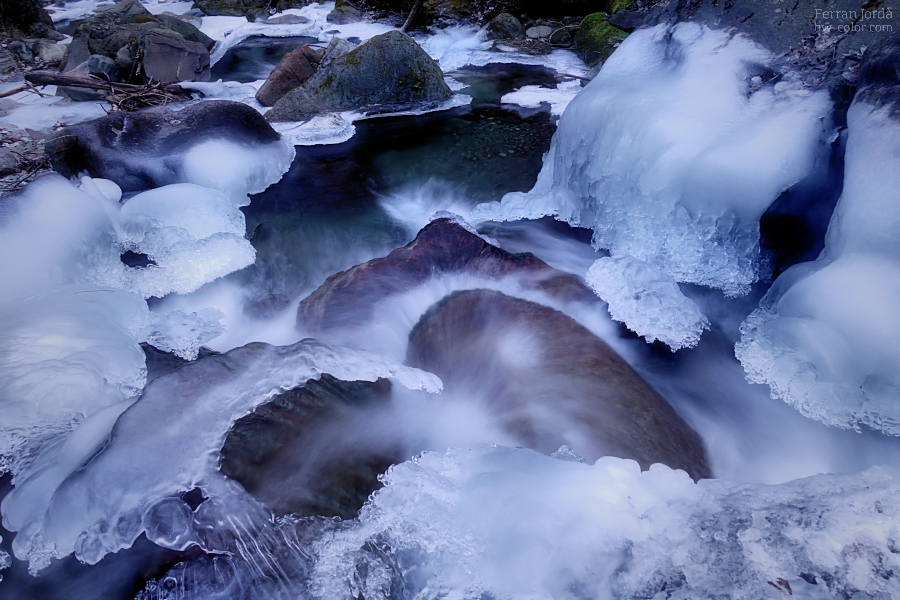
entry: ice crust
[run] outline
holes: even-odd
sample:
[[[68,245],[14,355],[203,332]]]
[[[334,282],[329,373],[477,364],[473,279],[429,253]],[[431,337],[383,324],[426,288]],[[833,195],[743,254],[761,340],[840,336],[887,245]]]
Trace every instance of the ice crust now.
[[[557,459],[522,449],[481,447],[426,454],[392,468],[357,520],[340,524],[322,520],[285,518],[277,522],[282,542],[278,549],[266,548],[252,562],[238,556],[196,561],[169,571],[165,585],[150,585],[140,600],[221,598],[226,597],[289,598],[517,599],[644,598],[691,600],[711,598],[764,598],[785,593],[807,598],[887,598],[900,594],[900,561],[897,554],[900,480],[897,473],[877,467],[855,476],[821,475],[776,486],[708,480],[695,483],[684,473],[657,464],[643,473],[634,461],[607,457],[591,465],[567,458]],[[294,587],[278,584],[280,574],[292,574]]]
[[[773,397],[784,400],[805,415],[833,426],[858,429],[864,425],[891,435],[900,435],[900,350],[896,341],[900,338],[900,317],[897,312],[900,284],[900,124],[890,116],[890,108],[879,109],[856,101],[849,110],[844,186],[828,230],[824,252],[817,261],[796,265],[781,275],[753,313],[744,322],[736,353],[752,382],[769,384]]]
[[[673,350],[696,346],[704,330],[709,329],[709,321],[695,302],[684,295],[673,278],[652,265],[629,256],[622,256],[616,258],[606,257],[596,260],[586,274],[586,281],[598,296],[608,303],[609,312],[613,319],[625,323],[627,327],[650,342],[658,340],[666,344]]]
[[[82,561],[93,565],[108,553],[129,547],[142,532],[159,545],[181,551],[193,543],[208,551],[229,550],[222,540],[242,534],[238,522],[266,522],[266,511],[237,485],[218,473],[218,452],[232,423],[281,391],[297,387],[325,372],[345,380],[374,380],[380,377],[391,378],[410,388],[437,392],[441,386],[439,378],[362,351],[328,346],[310,339],[283,348],[257,342],[186,366],[168,376],[154,380],[145,388],[142,397],[119,416],[103,450],[63,479],[43,503],[28,502],[17,486],[3,506],[4,525],[18,532],[13,544],[17,557],[37,559],[37,568],[46,564],[47,557],[61,557],[73,552]],[[178,495],[199,486],[209,499],[194,512]]]
[[[500,203],[481,205],[472,216],[495,220],[514,220],[551,215],[575,225],[593,228],[595,247],[609,249],[613,256],[629,255],[653,265],[680,281],[716,287],[731,295],[745,294],[758,275],[758,219],[781,192],[811,173],[826,133],[830,102],[825,92],[811,93],[790,82],[789,74],[776,84],[755,85],[751,76],[765,71],[773,56],[750,40],[688,22],[672,26],[663,25],[632,33],[602,67],[600,73],[570,102],[559,123],[537,183],[529,193],[508,193]]]

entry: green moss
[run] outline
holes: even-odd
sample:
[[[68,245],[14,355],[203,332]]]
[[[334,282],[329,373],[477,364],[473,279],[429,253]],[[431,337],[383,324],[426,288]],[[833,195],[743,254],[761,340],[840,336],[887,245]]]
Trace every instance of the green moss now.
[[[576,49],[579,55],[588,65],[593,65],[601,61],[605,61],[613,51],[618,43],[624,40],[628,34],[624,31],[617,28],[608,22],[605,13],[599,12],[588,15],[582,20],[581,27],[575,39]]]
[[[134,16],[130,19],[130,23],[134,24],[149,23],[160,23],[159,19],[152,15],[144,14],[139,14]]]
[[[610,13],[613,14],[627,7],[632,4],[635,0],[614,0],[610,9]]]

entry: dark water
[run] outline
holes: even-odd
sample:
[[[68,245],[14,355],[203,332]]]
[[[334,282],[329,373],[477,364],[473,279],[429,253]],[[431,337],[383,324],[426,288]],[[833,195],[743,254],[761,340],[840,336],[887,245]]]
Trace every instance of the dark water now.
[[[248,38],[229,50],[225,54],[211,69],[211,76],[212,80],[234,81],[244,83],[265,79],[282,58],[290,51],[302,45],[317,43],[317,38],[306,36],[299,36],[278,38],[258,36]]]
[[[500,63],[491,63],[480,67],[467,65],[452,73],[453,78],[469,86],[460,92],[473,97],[473,104],[488,103],[499,103],[502,96],[527,85],[535,85],[551,89],[555,88],[559,81],[556,71],[542,66]]]

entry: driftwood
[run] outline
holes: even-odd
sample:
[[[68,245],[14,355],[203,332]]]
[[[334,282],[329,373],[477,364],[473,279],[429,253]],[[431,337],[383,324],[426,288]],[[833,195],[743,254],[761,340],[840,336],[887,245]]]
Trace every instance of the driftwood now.
[[[113,93],[130,92],[143,92],[149,86],[105,81],[101,79],[92,77],[87,78],[49,71],[33,71],[24,75],[26,80],[35,85],[55,85],[85,88],[99,90],[109,90]],[[183,94],[187,92],[177,84],[167,84],[163,85],[157,84],[158,91],[170,94]]]
[[[412,25],[423,5],[423,0],[415,0],[415,1],[405,22],[400,31],[405,33]]]

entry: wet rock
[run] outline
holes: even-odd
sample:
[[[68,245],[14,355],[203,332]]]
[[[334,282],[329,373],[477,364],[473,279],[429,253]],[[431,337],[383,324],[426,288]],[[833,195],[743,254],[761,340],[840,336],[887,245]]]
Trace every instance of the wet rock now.
[[[309,80],[280,99],[265,116],[270,122],[297,121],[304,120],[323,112],[349,110],[372,105],[385,105],[449,99],[452,93],[444,81],[440,67],[410,38],[396,30],[374,37],[364,44],[331,62],[328,66],[321,69]]]
[[[309,80],[315,73],[325,53],[324,49],[307,46],[301,46],[286,54],[274,69],[256,94],[256,98],[263,106],[272,106],[282,97],[290,91]]]
[[[578,55],[587,65],[592,66],[604,62],[627,36],[626,32],[615,27],[607,21],[605,13],[593,13],[582,20],[581,27],[574,38],[575,49]]]
[[[355,48],[357,46],[344,38],[333,37],[330,41],[319,64],[319,68],[323,68],[327,66],[337,58],[346,54]]]
[[[18,160],[16,154],[7,148],[0,148],[0,176],[5,176],[18,172]]]
[[[282,393],[234,423],[221,450],[221,472],[240,483],[247,491],[266,504],[277,514],[296,513],[303,515],[339,516],[344,519],[354,518],[369,495],[381,486],[377,477],[393,464],[406,459],[390,442],[382,442],[382,425],[373,415],[385,409],[389,402],[391,386],[387,380],[345,382],[326,375],[299,388]]]
[[[46,63],[55,65],[64,63],[66,59],[68,46],[40,40],[32,44],[32,50],[36,58]]]
[[[202,44],[166,34],[151,32],[142,37],[140,47],[143,71],[146,78],[155,82],[210,81],[210,59],[208,49]]]
[[[525,30],[521,23],[514,16],[507,13],[501,13],[488,23],[486,39],[490,40],[501,39],[521,39],[525,38]]]
[[[245,17],[249,22],[264,22],[268,20],[270,16],[269,10],[262,8],[251,8],[246,12]]]
[[[530,27],[526,31],[526,36],[531,39],[544,39],[548,38],[553,31],[553,28],[544,25]]]
[[[287,14],[274,17],[270,17],[265,23],[272,25],[297,24],[302,24],[310,22],[310,20],[304,16],[293,14]]]
[[[278,141],[279,136],[256,110],[241,103],[228,101],[209,101],[188,106],[178,111],[164,108],[140,112],[115,112],[100,118],[64,127],[48,139],[45,152],[51,156],[53,169],[67,178],[86,172],[91,176],[113,180],[125,191],[138,191],[181,181],[179,171],[183,154],[194,145],[208,137],[222,138],[250,146]]]
[[[369,319],[377,303],[392,295],[408,291],[424,283],[433,276],[454,273],[462,273],[489,278],[511,276],[519,278],[519,284],[528,289],[538,289],[566,301],[597,302],[596,297],[579,277],[557,271],[533,255],[523,254],[514,255],[493,246],[449,219],[438,219],[423,228],[413,242],[390,253],[387,257],[375,259],[329,277],[322,286],[301,302],[298,308],[298,327],[305,329],[322,330],[353,325]]]
[[[436,373],[445,384],[445,393],[483,400],[502,427],[523,445],[550,454],[564,444],[589,462],[606,455],[635,459],[644,469],[657,462],[686,471],[694,480],[711,476],[702,441],[672,408],[614,350],[574,320],[553,309],[489,290],[470,290],[452,294],[429,309],[410,334],[407,364]]]
[[[21,40],[15,40],[8,45],[7,49],[21,61],[30,62],[34,60],[34,55],[28,44]]]
[[[900,120],[900,31],[894,34],[886,37],[866,50],[862,57],[857,80],[858,92],[855,99],[878,108],[885,106],[891,106],[891,114],[894,119]]]

